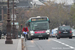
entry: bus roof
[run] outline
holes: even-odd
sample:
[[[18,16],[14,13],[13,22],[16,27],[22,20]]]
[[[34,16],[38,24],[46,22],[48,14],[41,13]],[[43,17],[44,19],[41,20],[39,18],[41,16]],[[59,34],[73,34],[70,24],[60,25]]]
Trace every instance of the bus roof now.
[[[39,18],[49,18],[46,16],[36,16],[38,17],[32,17],[28,19]]]

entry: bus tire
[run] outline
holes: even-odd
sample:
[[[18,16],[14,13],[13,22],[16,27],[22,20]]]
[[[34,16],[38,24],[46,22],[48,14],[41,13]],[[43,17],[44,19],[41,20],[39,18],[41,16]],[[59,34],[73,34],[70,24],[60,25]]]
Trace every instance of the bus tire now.
[[[48,39],[48,37],[45,38]]]
[[[34,40],[32,38],[29,40]]]

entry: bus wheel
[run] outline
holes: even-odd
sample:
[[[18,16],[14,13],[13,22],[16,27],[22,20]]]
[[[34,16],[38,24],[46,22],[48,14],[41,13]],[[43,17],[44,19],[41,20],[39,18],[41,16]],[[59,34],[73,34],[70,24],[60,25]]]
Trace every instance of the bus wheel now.
[[[48,39],[48,37],[45,38]]]
[[[32,38],[29,40],[34,40]]]

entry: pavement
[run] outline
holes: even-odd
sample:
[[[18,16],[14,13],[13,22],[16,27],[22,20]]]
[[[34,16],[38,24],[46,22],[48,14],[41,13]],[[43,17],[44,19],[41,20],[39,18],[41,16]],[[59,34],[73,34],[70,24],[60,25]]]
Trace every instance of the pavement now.
[[[22,50],[21,47],[22,49],[21,44],[21,38],[19,39],[12,39],[13,43],[14,44],[5,44],[6,39],[0,39],[0,50]]]
[[[43,39],[38,40],[40,39],[27,40],[25,43],[27,43],[25,45],[27,50],[75,50],[75,38],[70,39],[68,38],[59,38],[61,39],[54,38],[50,38],[47,40],[46,38],[45,40]]]

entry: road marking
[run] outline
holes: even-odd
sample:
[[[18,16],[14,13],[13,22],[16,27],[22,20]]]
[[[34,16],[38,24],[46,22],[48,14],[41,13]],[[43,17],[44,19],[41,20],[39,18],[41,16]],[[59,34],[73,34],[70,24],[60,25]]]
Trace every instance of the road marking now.
[[[52,39],[54,40],[53,41],[57,42],[68,47],[72,49],[73,49],[75,48],[69,45],[64,43],[57,40]]]
[[[38,43],[34,42],[36,45],[37,48],[38,46],[39,50],[44,50],[41,45],[37,42]]]
[[[69,46],[70,45],[64,44],[65,46]]]
[[[70,46],[68,46],[72,49],[74,49],[74,47]]]

